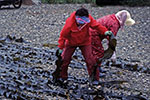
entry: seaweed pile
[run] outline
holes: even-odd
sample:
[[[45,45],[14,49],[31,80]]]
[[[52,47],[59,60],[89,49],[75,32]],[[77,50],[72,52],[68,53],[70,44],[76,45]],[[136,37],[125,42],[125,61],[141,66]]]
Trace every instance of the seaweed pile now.
[[[55,62],[56,58],[55,53],[57,48],[48,48],[40,47],[42,48],[35,47],[31,44],[27,42],[22,38],[18,38],[18,39],[14,36],[8,36],[5,38],[1,38],[0,41],[0,99],[6,98],[20,100],[24,100],[28,99],[33,100],[48,100],[49,98],[62,99],[75,100],[81,99],[86,100],[110,100],[114,99],[125,100],[148,100],[147,98],[143,96],[141,92],[139,92],[136,94],[132,94],[128,95],[121,93],[113,93],[111,89],[113,85],[115,88],[119,88],[120,84],[123,84],[129,81],[124,80],[120,80],[105,82],[99,82],[100,86],[98,88],[96,87],[91,87],[89,86],[88,77],[78,78],[80,77],[69,75],[68,80],[68,84],[64,86],[62,84],[61,86],[56,84],[52,81],[53,79],[52,74],[55,69]],[[124,60],[120,58],[119,57],[115,63],[114,63],[110,61],[107,61],[102,64],[105,65],[110,66],[114,67],[113,66],[125,69],[132,71],[137,71],[146,73],[150,74],[150,69],[143,69],[136,64],[131,64]],[[77,49],[73,57],[74,58],[71,63],[69,67],[73,69],[80,69],[86,70],[85,64],[82,55],[81,57],[81,52]]]

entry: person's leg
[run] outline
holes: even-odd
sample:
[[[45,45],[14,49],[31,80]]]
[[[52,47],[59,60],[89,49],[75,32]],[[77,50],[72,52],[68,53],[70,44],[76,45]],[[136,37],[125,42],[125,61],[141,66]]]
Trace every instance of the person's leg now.
[[[101,43],[101,40],[98,40],[99,37],[93,36],[92,40],[93,39],[93,42],[95,42],[95,43],[92,44],[92,53],[97,63],[99,63],[96,70],[96,73],[95,73],[95,80],[99,80],[99,77],[101,73],[101,70],[98,69],[101,69],[101,62],[98,62],[98,60],[104,56],[104,49]],[[98,44],[98,45],[95,45]],[[98,41],[96,42],[96,41]],[[98,42],[98,43],[97,43]]]
[[[92,73],[93,67],[96,62],[94,57],[93,57],[91,49],[91,45],[86,45],[88,46],[82,46],[78,47],[80,48],[85,59],[86,64],[87,66],[88,74],[91,75]]]
[[[64,79],[67,79],[68,77],[68,72],[67,74],[68,68],[69,63],[70,65],[71,58],[76,48],[77,47],[67,46],[66,46],[63,51],[62,55],[63,63],[61,67],[60,77]]]

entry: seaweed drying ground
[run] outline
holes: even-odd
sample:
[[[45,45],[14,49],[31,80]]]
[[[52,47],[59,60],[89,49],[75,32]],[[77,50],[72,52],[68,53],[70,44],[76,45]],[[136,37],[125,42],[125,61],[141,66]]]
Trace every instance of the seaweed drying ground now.
[[[118,74],[119,77],[124,72],[118,71],[121,69],[126,72],[127,71],[131,72],[143,73],[149,75],[150,73],[150,69],[139,65],[140,61],[129,61],[124,59],[118,58],[116,62],[106,61],[101,65],[108,71],[102,74],[106,75],[103,78],[101,75],[100,88],[89,87],[88,77],[85,64],[82,56],[80,50],[77,49],[70,64],[68,74],[69,72],[68,83],[66,86],[60,86],[57,84],[53,83],[52,78],[52,72],[56,69],[55,61],[57,58],[55,54],[57,47],[50,48],[44,47],[49,45],[43,45],[43,47],[35,47],[30,43],[27,42],[22,38],[17,39],[14,35],[13,37],[8,35],[6,38],[1,38],[0,41],[0,98],[2,99],[7,98],[11,99],[24,100],[28,99],[33,100],[38,100],[59,99],[64,100],[62,99],[75,100],[79,99],[88,100],[148,100],[150,92],[135,89],[129,86],[128,85],[129,80],[113,78],[114,74]],[[114,67],[117,72],[112,72]]]

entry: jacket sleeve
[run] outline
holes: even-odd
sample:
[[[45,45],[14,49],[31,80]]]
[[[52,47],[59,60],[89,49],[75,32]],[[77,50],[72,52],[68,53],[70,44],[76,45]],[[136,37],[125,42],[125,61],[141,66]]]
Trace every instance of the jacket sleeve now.
[[[97,29],[95,30],[100,31],[98,32],[102,35],[104,35],[105,32],[108,31],[106,27],[97,22],[91,15],[89,15],[90,21],[91,19],[90,26],[92,29]]]
[[[65,39],[60,37],[58,40],[58,47],[61,49],[63,49],[65,45]]]
[[[116,26],[117,24],[113,26],[112,25],[108,25],[108,30],[110,31],[116,36],[119,29],[119,26]]]
[[[69,38],[70,28],[71,27],[67,24],[67,20],[66,23],[60,33],[60,36],[58,40],[58,46],[61,50],[62,49],[65,47],[65,41]]]

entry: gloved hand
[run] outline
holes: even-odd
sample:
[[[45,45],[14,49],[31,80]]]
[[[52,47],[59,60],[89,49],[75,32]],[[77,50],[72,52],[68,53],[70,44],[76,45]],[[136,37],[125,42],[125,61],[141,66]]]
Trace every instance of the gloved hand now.
[[[62,56],[61,55],[63,51],[63,50],[59,48],[60,49],[56,49],[58,50],[56,51],[58,56]]]
[[[113,33],[110,31],[106,31],[105,33],[106,37],[107,35],[111,36]]]

